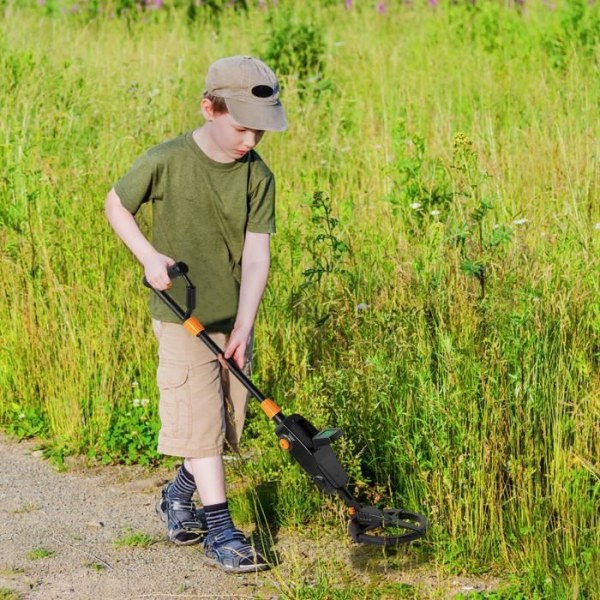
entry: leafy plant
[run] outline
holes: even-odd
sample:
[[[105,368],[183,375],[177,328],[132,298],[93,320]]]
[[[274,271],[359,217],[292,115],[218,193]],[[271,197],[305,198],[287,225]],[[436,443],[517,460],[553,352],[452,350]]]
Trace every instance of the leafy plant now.
[[[26,556],[30,560],[37,560],[47,558],[54,556],[55,552],[51,550],[42,547],[38,547],[28,552]]]
[[[482,196],[481,187],[482,182],[487,178],[487,174],[479,170],[472,142],[465,134],[459,133],[454,137],[453,160],[453,167],[460,173],[463,187],[459,194],[466,197],[469,203],[474,202],[474,206],[470,211],[466,219],[459,223],[457,232],[452,236],[452,240],[460,249],[461,260],[460,269],[465,275],[478,279],[480,300],[484,300],[486,293],[486,284],[489,269],[498,249],[511,241],[513,233],[507,225],[496,225],[489,232],[485,226],[486,217],[492,210],[494,206],[492,200]]]
[[[10,406],[7,414],[5,426],[6,430],[20,439],[27,439],[45,435],[48,433],[48,423],[47,416],[41,407],[30,405],[23,405],[13,402]]]
[[[123,462],[127,464],[149,464],[156,463],[160,457],[156,450],[157,439],[160,426],[159,420],[154,406],[149,399],[136,399],[132,400],[129,406],[124,410],[117,410],[113,412],[109,427],[105,432],[95,450],[95,454],[100,456],[102,462]]]
[[[114,541],[114,545],[116,548],[133,547],[148,548],[156,542],[155,538],[152,536],[143,532],[136,532],[130,531]]]
[[[555,67],[564,69],[571,56],[575,59],[583,58],[598,61],[597,47],[600,42],[600,9],[597,3],[584,0],[567,0],[561,3],[559,10],[560,19],[550,32],[546,32],[543,38],[543,43]]]
[[[322,325],[330,317],[333,309],[336,285],[339,277],[348,275],[345,265],[350,249],[348,245],[341,239],[339,232],[339,219],[333,216],[332,204],[330,198],[321,191],[314,192],[309,204],[311,214],[310,219],[312,228],[306,244],[310,258],[310,266],[303,271],[304,281],[300,288],[300,294],[310,305],[314,310],[316,325]]]
[[[393,179],[393,190],[387,197],[387,201],[391,203],[393,214],[403,216],[409,224],[411,233],[418,234],[422,232],[424,222],[432,217],[443,221],[448,208],[452,202],[454,195],[450,187],[443,163],[438,159],[426,159],[426,146],[424,137],[417,133],[409,133],[405,119],[399,119],[392,128],[392,138],[394,157],[389,168]]]
[[[281,78],[294,78],[301,93],[309,89],[319,90],[324,81],[324,53],[325,45],[322,29],[314,25],[299,21],[297,16],[292,11],[283,11],[269,18],[270,29],[267,39],[267,44],[262,57]]]

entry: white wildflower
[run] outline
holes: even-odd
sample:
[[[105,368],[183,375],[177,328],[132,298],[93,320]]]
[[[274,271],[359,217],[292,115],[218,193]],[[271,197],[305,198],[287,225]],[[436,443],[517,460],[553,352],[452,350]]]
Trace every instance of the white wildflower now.
[[[139,382],[135,381],[132,381],[131,383],[131,387],[134,388],[138,388],[139,386]]]
[[[356,306],[356,310],[359,311],[363,311],[369,309],[369,305],[364,303],[361,303]]]
[[[523,225],[527,223],[528,223],[528,219],[524,218],[520,218],[513,221],[513,224],[517,226]]]
[[[26,416],[24,413],[20,413],[18,417],[20,421],[21,420],[25,420]]]
[[[147,406],[149,404],[150,400],[148,398],[144,398],[140,400],[141,407],[142,406]]]
[[[132,405],[135,407],[139,407],[141,404],[141,400],[137,398],[134,398],[132,401]]]
[[[410,207],[415,210],[421,208],[421,203],[417,202],[414,202],[410,204]]]
[[[595,224],[594,227],[595,230],[600,230],[600,222],[599,222]]]
[[[384,147],[380,144],[376,144],[375,146],[374,144],[374,149],[376,150],[380,150]]]
[[[430,212],[430,215],[436,217],[434,216],[439,216],[441,214],[439,210],[438,210],[435,209]]]
[[[351,147],[349,146],[345,146],[341,148],[340,151],[346,153],[350,151],[351,149]]]

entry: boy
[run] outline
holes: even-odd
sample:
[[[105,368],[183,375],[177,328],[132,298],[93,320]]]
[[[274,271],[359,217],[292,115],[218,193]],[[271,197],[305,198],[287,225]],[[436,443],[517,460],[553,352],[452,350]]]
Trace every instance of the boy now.
[[[266,130],[283,131],[288,126],[279,98],[279,85],[275,75],[263,62],[247,56],[234,56],[215,61],[208,70],[201,108],[205,121],[200,128],[155,147],[137,160],[129,172],[116,183],[106,199],[106,214],[110,224],[143,266],[147,282],[160,291],[172,287],[166,270],[178,260],[188,264],[190,277],[197,287],[197,307],[194,313],[219,345],[225,347],[224,358],[233,358],[241,368],[245,368],[255,318],[266,283],[270,264],[269,238],[275,230],[274,211],[275,188],[273,175],[254,149]],[[173,482],[166,485],[155,508],[167,525],[169,541],[186,546],[203,541],[205,554],[215,565],[234,573],[268,569],[265,559],[247,542],[243,533],[235,528],[228,509],[222,456],[225,440],[233,450],[237,450],[244,421],[248,393],[203,344],[184,330],[174,314],[152,293],[150,306],[159,354],[157,381],[160,391],[159,409],[161,421],[158,451],[185,459]],[[133,218],[142,203],[150,201],[153,208],[152,244],[144,237]],[[178,302],[185,304],[181,280],[174,280],[171,293]],[[197,489],[204,508],[197,510],[191,498]]]

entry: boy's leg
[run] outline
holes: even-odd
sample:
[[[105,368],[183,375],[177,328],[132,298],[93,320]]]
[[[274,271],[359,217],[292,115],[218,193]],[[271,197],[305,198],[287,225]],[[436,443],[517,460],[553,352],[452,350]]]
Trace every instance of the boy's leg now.
[[[219,364],[216,358],[206,346],[192,336],[180,325],[176,324],[153,321],[153,328],[159,344],[159,366],[156,378],[160,389],[160,405],[161,429],[159,435],[159,452],[174,456],[196,456],[207,460],[208,470],[197,479],[206,482],[205,487],[215,490],[219,501],[224,493],[224,479],[221,455],[224,441],[224,406]],[[156,509],[167,525],[169,539],[177,544],[191,544],[201,542],[206,531],[206,520],[202,510],[198,511],[191,500],[196,485],[193,466],[188,462],[179,471],[175,480],[164,488]],[[217,342],[223,344],[226,336],[222,336]]]
[[[204,541],[205,553],[217,566],[232,572],[248,572],[264,570],[270,567],[262,555],[246,541],[244,534],[234,526],[226,498],[225,479],[222,455],[213,457],[199,458],[188,458],[185,462],[193,471],[196,484],[204,509],[208,533]]]
[[[207,347],[187,332],[181,325],[153,322],[154,330],[159,342],[159,366],[157,378],[161,393],[160,402],[161,430],[159,436],[159,451],[166,454],[187,457],[184,465],[193,476],[204,508],[208,532],[204,542],[205,553],[218,566],[231,572],[246,572],[267,569],[268,565],[262,556],[247,542],[243,533],[234,527],[226,501],[225,479],[222,455],[225,440],[234,450],[238,449],[243,425],[248,394],[237,380],[231,381],[228,373],[221,368],[217,359]],[[224,334],[210,335],[220,347],[225,348],[227,338]]]
[[[195,480],[198,493],[203,505],[210,505],[222,503],[226,501],[226,495],[225,476],[222,455],[202,458],[187,458],[184,463],[193,474]]]

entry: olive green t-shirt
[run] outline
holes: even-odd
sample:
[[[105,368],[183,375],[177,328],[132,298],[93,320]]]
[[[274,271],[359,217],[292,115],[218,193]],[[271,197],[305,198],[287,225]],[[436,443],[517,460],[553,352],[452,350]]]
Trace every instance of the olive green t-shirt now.
[[[275,232],[275,188],[273,175],[257,153],[252,151],[240,160],[229,163],[216,162],[203,153],[193,139],[191,131],[172,140],[154,147],[136,161],[130,170],[113,186],[125,208],[135,215],[143,203],[152,202],[152,242],[157,251],[188,265],[190,278],[196,287],[196,308],[194,314],[209,331],[229,332],[233,329],[238,307],[242,253],[246,231],[271,234]],[[152,292],[150,302],[150,311],[153,318],[170,322],[179,322],[178,317]],[[182,278],[176,278],[169,293],[181,306],[185,308],[185,286]]]

